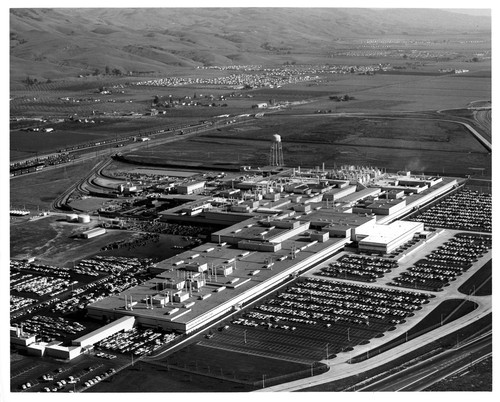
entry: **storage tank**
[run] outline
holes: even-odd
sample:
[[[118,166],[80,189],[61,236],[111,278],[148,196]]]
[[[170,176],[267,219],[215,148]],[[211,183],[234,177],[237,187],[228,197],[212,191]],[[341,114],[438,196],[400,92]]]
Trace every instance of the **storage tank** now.
[[[74,214],[67,214],[66,217],[66,221],[69,222],[74,222],[78,220],[78,215]]]
[[[78,215],[78,222],[81,223],[89,223],[90,221],[90,216],[86,214],[80,214],[82,215]]]

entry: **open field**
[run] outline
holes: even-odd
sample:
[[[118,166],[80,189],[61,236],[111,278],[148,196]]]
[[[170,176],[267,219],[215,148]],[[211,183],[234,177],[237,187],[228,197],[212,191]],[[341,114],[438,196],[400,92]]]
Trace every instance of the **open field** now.
[[[459,288],[459,291],[467,295],[473,294],[479,296],[488,296],[492,294],[492,260],[490,260],[482,267],[466,282]]]
[[[485,176],[491,174],[491,158],[484,149],[463,126],[450,122],[404,118],[365,118],[316,115],[310,116],[289,116],[271,115],[244,125],[231,128],[222,128],[184,141],[158,146],[130,154],[131,159],[166,161],[190,161],[200,163],[222,162],[243,165],[261,166],[267,164],[272,135],[276,133],[282,137],[285,164],[289,166],[316,166],[324,162],[327,168],[345,164],[369,165],[394,171],[408,169],[419,172],[455,175],[471,174],[469,167],[485,168]]]
[[[337,113],[439,110],[467,107],[471,102],[491,99],[491,67],[487,61],[467,66],[472,69],[470,73],[460,74],[428,74],[442,66],[422,67],[427,73],[423,74],[417,69],[400,74],[378,73],[374,75],[342,74],[323,74],[313,81],[287,85],[281,88],[264,88],[249,90],[236,90],[220,85],[189,85],[178,87],[130,86],[137,78],[117,78],[113,81],[90,77],[65,84],[61,83],[39,84],[31,89],[13,91],[10,107],[11,116],[55,118],[67,118],[71,115],[89,119],[95,123],[57,122],[42,123],[27,119],[11,123],[10,141],[11,157],[30,156],[24,153],[48,152],[74,145],[104,139],[113,139],[176,126],[188,122],[193,123],[223,114],[235,115],[256,112],[250,107],[257,102],[287,102],[306,101],[303,105],[295,105],[283,114],[311,113],[317,110],[330,110]],[[153,107],[152,100],[156,96],[164,100],[171,96],[175,100],[187,97],[195,97],[203,103],[209,103],[205,97],[225,95],[227,99],[214,101],[217,107],[187,106],[168,108],[158,107],[159,111],[166,113],[156,116],[124,117],[129,113],[145,113]],[[187,69],[183,76],[210,75],[224,75],[228,72]],[[51,127],[55,130],[50,133],[26,132],[19,129],[36,126]],[[106,84],[119,89],[107,95],[100,95],[96,89]],[[356,98],[347,102],[336,102],[328,99],[329,95],[345,95]]]
[[[424,391],[437,392],[457,392],[461,391],[476,392],[491,392],[493,389],[492,366],[493,366],[492,357],[486,359],[453,376],[439,382],[424,390]]]
[[[10,186],[10,201],[12,208],[24,208],[32,211],[49,209],[53,200],[64,191],[76,182],[84,177],[98,161],[91,159],[75,164],[69,163],[65,166],[55,169],[42,171],[35,174],[25,175],[18,177],[11,181]]]

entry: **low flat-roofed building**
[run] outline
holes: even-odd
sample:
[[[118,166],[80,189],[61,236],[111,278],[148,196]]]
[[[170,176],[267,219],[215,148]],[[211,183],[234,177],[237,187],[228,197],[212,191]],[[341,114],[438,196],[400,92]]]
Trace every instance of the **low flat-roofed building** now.
[[[83,232],[82,235],[82,237],[88,239],[102,235],[106,233],[106,229],[104,228],[97,227]]]
[[[387,197],[391,199],[399,199],[403,197],[404,195],[404,191],[402,190],[392,190],[387,192]]]
[[[339,235],[343,237],[341,233],[335,233],[329,229],[334,228],[339,229],[346,233],[347,231],[353,241],[355,240],[355,236],[358,231],[370,228],[376,224],[375,217],[369,216],[359,216],[354,214],[338,212],[327,208],[322,208],[322,209],[314,211],[306,217],[310,222],[310,228],[329,232],[331,236]]]
[[[179,194],[196,194],[201,192],[204,191],[206,181],[195,181],[187,183],[183,184],[176,185],[176,189]]]
[[[351,238],[351,234],[352,230],[351,226],[344,224],[332,224],[327,226],[326,226],[322,229],[325,231],[332,237],[349,238]]]
[[[376,197],[381,193],[381,189],[377,187],[368,187],[370,188],[365,188],[358,191],[353,192],[353,191],[347,194],[345,196],[334,198],[340,202],[348,204],[350,203],[354,203],[369,197]],[[355,189],[357,187],[351,186]]]
[[[61,359],[71,360],[77,357],[81,354],[82,347],[78,346],[62,346],[60,342],[47,345],[45,349],[45,354],[48,356]]]
[[[249,241],[266,242],[279,243],[305,231],[309,229],[309,221],[301,221],[298,226],[295,224],[290,224],[291,227],[286,227],[287,225],[282,222],[279,226],[269,226],[266,221],[262,222],[259,218],[253,218],[232,226],[213,233],[211,236],[211,242],[226,242],[229,244],[237,245],[242,241]]]
[[[129,330],[133,328],[135,321],[135,317],[124,316],[90,333],[76,339],[72,341],[72,345],[83,347],[95,344],[96,343],[111,335],[123,330]]]
[[[367,209],[372,211],[374,214],[381,215],[390,215],[403,209],[406,205],[406,201],[403,199],[380,199],[366,206]]]
[[[359,251],[376,252],[384,254],[389,253],[413,238],[415,234],[424,230],[424,226],[422,222],[400,221],[396,221],[387,225],[375,225],[370,229],[366,231],[362,230],[357,233],[356,236],[358,242]]]
[[[12,327],[11,325],[10,330],[10,342],[13,344],[23,346],[27,346],[30,344],[34,343],[36,339],[36,335],[23,333],[19,327]]]
[[[46,346],[47,348],[48,343],[44,342],[35,342],[37,343],[32,343],[26,347],[27,354],[38,357],[42,357],[45,356]]]
[[[315,232],[311,232],[310,236],[311,240],[320,242],[322,243],[329,239],[329,232],[325,231],[313,231]]]
[[[356,194],[356,186],[345,186],[341,188],[334,188],[329,190],[323,194],[323,198],[324,200],[335,201],[342,199],[342,198],[352,194]]]

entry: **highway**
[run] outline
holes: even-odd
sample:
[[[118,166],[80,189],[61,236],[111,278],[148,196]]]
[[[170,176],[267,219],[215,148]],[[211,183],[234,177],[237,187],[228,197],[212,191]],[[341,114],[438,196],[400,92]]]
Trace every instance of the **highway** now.
[[[364,387],[355,390],[357,391],[375,391],[379,392],[398,391],[421,391],[449,376],[464,370],[492,354],[492,335],[490,330],[488,333],[477,337],[473,340],[428,359],[407,369],[385,377],[381,380]]]

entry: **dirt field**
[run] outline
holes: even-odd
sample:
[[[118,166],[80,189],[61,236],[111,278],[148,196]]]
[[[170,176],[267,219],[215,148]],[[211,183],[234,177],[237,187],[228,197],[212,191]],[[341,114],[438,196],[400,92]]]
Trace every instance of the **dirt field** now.
[[[53,216],[17,225],[11,225],[10,236],[10,252],[11,258],[24,258],[28,256],[35,256],[39,262],[51,265],[62,266],[70,266],[73,262],[96,254],[129,257],[146,257],[159,260],[168,258],[179,253],[178,249],[173,248],[174,245],[186,246],[190,241],[183,240],[182,236],[161,234],[158,242],[149,242],[144,245],[131,248],[125,247],[101,252],[102,247],[112,243],[133,238],[134,233],[121,230],[110,230],[104,235],[89,239],[84,239],[74,236],[94,225],[89,225],[66,222],[64,216]]]

